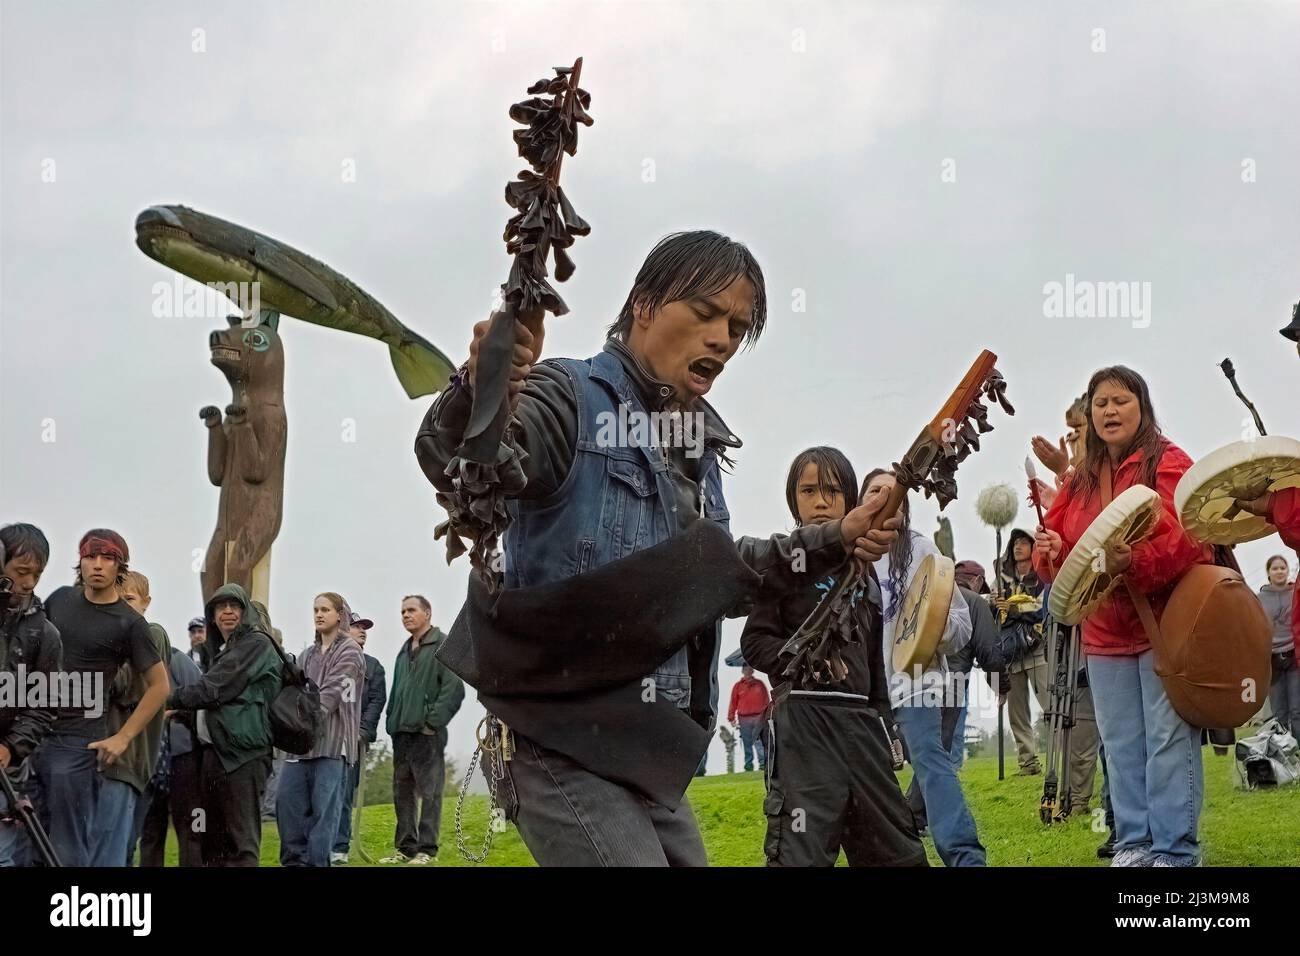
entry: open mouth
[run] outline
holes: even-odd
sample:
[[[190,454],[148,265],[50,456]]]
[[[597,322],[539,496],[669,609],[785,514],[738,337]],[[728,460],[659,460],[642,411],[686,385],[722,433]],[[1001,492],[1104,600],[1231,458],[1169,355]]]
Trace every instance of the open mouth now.
[[[212,360],[217,361],[239,362],[240,358],[240,349],[221,346],[213,346],[210,351]]]
[[[710,388],[712,383],[722,371],[724,367],[723,363],[716,359],[709,357],[704,357],[691,362],[688,369],[692,384],[697,392],[702,394]]]

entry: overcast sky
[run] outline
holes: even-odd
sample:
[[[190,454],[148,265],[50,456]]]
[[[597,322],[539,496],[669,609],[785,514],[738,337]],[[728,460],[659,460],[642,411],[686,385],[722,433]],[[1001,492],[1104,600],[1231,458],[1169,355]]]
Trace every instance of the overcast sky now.
[[[1124,362],[1147,376],[1165,433],[1195,458],[1241,437],[1245,412],[1215,365],[1229,355],[1271,434],[1295,434],[1296,349],[1278,335],[1300,293],[1299,7],[1284,3],[1001,4],[693,2],[595,3],[6,3],[0,13],[0,279],[0,521],[31,520],[46,529],[54,550],[41,593],[70,581],[78,537],[92,525],[119,528],[154,589],[152,616],[178,640],[201,602],[192,556],[212,535],[218,492],[207,482],[200,406],[230,402],[228,385],[207,359],[212,318],[153,318],[154,284],[176,276],[133,246],[133,219],[149,204],[182,203],[284,240],[342,271],[458,361],[505,273],[503,185],[518,171],[507,110],[531,82],[581,54],[595,122],[564,169],[564,188],[594,231],[572,250],[579,270],[562,290],[573,312],[548,324],[549,355],[593,355],[647,250],[666,232],[708,226],[750,243],[766,273],[771,318],[761,342],[732,361],[710,398],[744,445],[726,489],[737,535],[789,529],[782,484],[792,455],[812,443],[842,446],[862,472],[898,459],[982,347],[996,352],[1018,415],[991,414],[996,430],[957,474],[962,498],[949,506],[959,555],[991,564],[995,544],[972,510],[976,492],[997,480],[1020,485],[1031,435],[1061,435],[1064,409],[1098,366]],[[377,624],[369,648],[389,667],[402,639],[398,602],[413,590],[430,596],[438,625],[449,626],[463,598],[468,564],[447,567],[431,531],[441,517],[410,448],[429,399],[406,400],[380,343],[284,319],[289,447],[283,527],[273,553],[271,611],[291,650],[311,640],[313,595],[335,589]],[[1048,317],[1045,285],[1077,281],[1150,283],[1142,316]],[[469,702],[452,724],[451,753],[466,760],[480,708]],[[1253,586],[1281,542],[1274,537],[1238,549]],[[919,503],[914,524],[930,533],[937,510]],[[725,626],[724,654],[738,647],[740,622]],[[737,673],[723,668],[723,704]],[[723,766],[716,740],[709,769]]]

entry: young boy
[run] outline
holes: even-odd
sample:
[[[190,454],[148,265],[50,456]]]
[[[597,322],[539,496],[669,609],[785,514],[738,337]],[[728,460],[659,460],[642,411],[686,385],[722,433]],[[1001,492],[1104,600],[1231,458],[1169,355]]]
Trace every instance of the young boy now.
[[[767,674],[774,689],[773,736],[768,761],[769,783],[764,808],[768,823],[765,852],[769,866],[834,866],[842,847],[851,866],[927,866],[926,855],[893,770],[888,724],[892,723],[884,665],[880,588],[868,571],[855,598],[855,641],[841,652],[849,673],[842,682],[790,687],[788,697],[781,696],[791,680],[782,673],[791,658],[780,650],[835,583],[830,576],[778,594],[765,589],[753,607],[740,642],[745,661]],[[842,453],[831,447],[814,447],[797,455],[787,477],[786,498],[799,528],[843,518],[858,487],[854,469]]]
[[[91,865],[98,867],[129,866],[135,840],[147,808],[146,788],[156,768],[160,753],[165,716],[160,708],[115,763],[104,770],[92,841]],[[119,669],[109,693],[108,730],[114,734],[123,726],[146,690],[142,676],[127,665]],[[138,571],[128,570],[119,591],[126,603],[143,618],[151,603],[148,577]],[[160,624],[147,623],[160,659],[170,665],[170,639]]]

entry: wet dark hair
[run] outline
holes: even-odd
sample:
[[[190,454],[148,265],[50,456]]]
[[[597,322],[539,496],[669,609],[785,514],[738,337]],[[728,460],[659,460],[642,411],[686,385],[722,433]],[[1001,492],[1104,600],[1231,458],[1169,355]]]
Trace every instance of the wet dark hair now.
[[[113,530],[104,528],[95,528],[86,532],[82,537],[82,542],[91,537],[98,537],[122,542],[121,536]],[[125,583],[126,573],[130,570],[128,561],[119,561],[115,578],[115,585],[120,588]],[[73,569],[75,573],[75,586],[81,587],[85,584],[81,569],[81,559],[78,555],[78,560]]]
[[[3,548],[6,562],[25,556],[35,557],[43,568],[48,564],[50,549],[47,538],[39,528],[34,525],[25,523],[13,523],[0,528],[0,544]]]
[[[905,575],[909,569],[913,558],[913,551],[910,520],[910,503],[908,495],[905,493],[898,512],[902,519],[897,538],[890,548],[890,572],[889,579],[892,595],[891,605],[885,611],[887,617],[891,616],[901,604],[905,591],[906,580]],[[866,475],[862,483],[858,500],[861,503],[873,479],[878,476],[892,473],[889,469],[875,468]]]
[[[1090,379],[1085,397],[1085,407],[1087,412],[1086,451],[1082,466],[1077,468],[1070,484],[1070,493],[1085,499],[1100,488],[1101,469],[1109,453],[1106,445],[1096,430],[1092,413],[1093,400],[1097,389],[1106,382],[1116,383],[1134,394],[1139,402],[1141,421],[1130,445],[1124,451],[1121,461],[1140,448],[1144,452],[1143,483],[1153,487],[1160,458],[1168,442],[1164,437],[1155,414],[1148,386],[1140,374],[1125,366],[1118,365],[1099,369]]]
[[[694,297],[717,294],[740,277],[747,279],[755,291],[751,323],[742,340],[742,346],[750,346],[759,338],[765,325],[767,310],[764,278],[759,264],[746,246],[716,232],[701,230],[670,234],[659,241],[644,261],[618,317],[607,329],[607,338],[626,339],[633,325],[635,309],[640,305],[653,313],[666,304]]]
[[[839,492],[845,502],[846,513],[852,506],[848,496],[858,487],[855,470],[845,455],[838,449],[827,446],[815,446],[800,452],[791,464],[786,483],[786,502],[797,526],[801,524],[798,509],[797,495],[799,479],[805,467],[811,463],[817,467],[819,492],[830,502],[832,496],[832,486],[838,484]]]

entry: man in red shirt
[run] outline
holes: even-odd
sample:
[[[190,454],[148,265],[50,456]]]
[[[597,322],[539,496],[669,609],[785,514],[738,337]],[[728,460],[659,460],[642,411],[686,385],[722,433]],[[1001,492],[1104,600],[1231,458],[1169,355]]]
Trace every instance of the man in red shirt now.
[[[742,678],[733,686],[728,715],[728,723],[738,727],[743,746],[745,771],[753,771],[754,753],[756,749],[760,771],[766,769],[766,755],[762,731],[766,712],[770,697],[768,689],[763,681],[754,677],[754,669],[747,664],[742,667]]]

